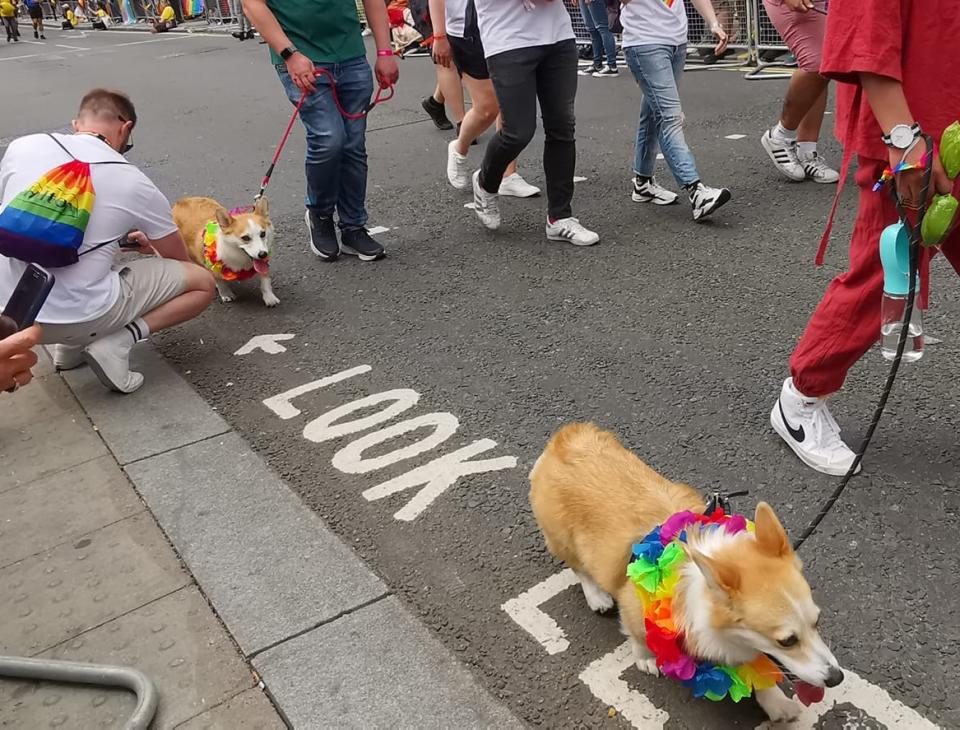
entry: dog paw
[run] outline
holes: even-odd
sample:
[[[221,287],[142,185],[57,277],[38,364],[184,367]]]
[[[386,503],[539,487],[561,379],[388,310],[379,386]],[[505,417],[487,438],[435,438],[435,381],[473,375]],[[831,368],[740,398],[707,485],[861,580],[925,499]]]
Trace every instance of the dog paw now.
[[[641,672],[655,676],[659,676],[660,672],[657,666],[655,658],[636,657],[635,662],[636,666]]]
[[[274,307],[278,305],[281,301],[276,296],[271,294],[272,295],[264,295],[263,298],[264,305],[268,307]]]
[[[803,709],[800,703],[788,697],[777,688],[773,688],[777,691],[772,690],[757,692],[757,700],[772,722],[779,723],[791,722],[798,719]]]
[[[594,581],[589,576],[581,574],[580,577],[582,590],[586,601],[590,609],[599,613],[603,613],[614,607],[614,599],[607,593]]]

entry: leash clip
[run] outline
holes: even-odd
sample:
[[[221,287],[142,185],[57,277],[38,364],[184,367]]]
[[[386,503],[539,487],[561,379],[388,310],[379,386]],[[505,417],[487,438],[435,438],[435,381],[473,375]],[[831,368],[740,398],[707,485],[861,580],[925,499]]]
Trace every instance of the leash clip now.
[[[718,508],[722,509],[725,515],[732,515],[731,498],[748,495],[750,491],[746,490],[728,493],[722,490],[714,490],[709,495],[707,499],[705,513],[708,516],[712,515]]]

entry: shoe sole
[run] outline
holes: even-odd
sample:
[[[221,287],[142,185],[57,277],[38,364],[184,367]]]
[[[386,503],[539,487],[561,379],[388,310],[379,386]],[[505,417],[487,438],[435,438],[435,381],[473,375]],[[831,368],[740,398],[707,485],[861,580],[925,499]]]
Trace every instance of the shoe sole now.
[[[307,226],[310,239],[309,243],[309,247],[312,253],[323,261],[332,262],[336,260],[339,256],[339,251],[335,254],[329,254],[321,251],[314,246],[312,239],[313,231],[309,216],[309,211],[305,211],[305,222]]]
[[[632,202],[643,203],[649,203],[660,206],[672,205],[678,203],[679,199],[679,196],[675,196],[672,200],[667,201],[652,197],[638,195],[636,192],[632,192],[631,196]]]
[[[123,394],[131,394],[143,386],[143,379],[138,386],[132,390],[123,390],[118,386],[109,378],[96,359],[86,351],[83,354],[83,358],[86,363],[98,378],[102,385],[112,391]]]
[[[813,182],[817,184],[838,184],[839,178],[831,180],[817,179],[811,176],[807,176],[805,179]]]
[[[542,192],[538,189],[534,192],[527,194],[522,195],[514,192],[507,191],[501,190],[498,191],[498,195],[504,197],[513,197],[517,198],[524,199],[540,196]]]
[[[340,247],[343,254],[354,256],[365,262],[375,261],[384,258],[386,254],[384,250],[376,254],[362,254],[348,245],[340,243]]]
[[[562,242],[581,247],[596,245],[599,241],[599,236],[589,242],[580,242],[564,237],[553,234],[547,233],[546,236],[549,241],[554,242]]]
[[[782,168],[780,162],[775,159],[773,150],[768,145],[768,139],[770,144],[772,144],[772,140],[767,135],[761,136],[761,145],[768,155],[769,158],[779,172],[787,179],[793,182],[804,182],[807,178],[805,171],[801,177],[797,177],[789,173]]]
[[[779,407],[775,404],[770,416],[770,424],[774,430],[794,453],[800,461],[810,468],[818,472],[831,476],[841,477],[846,475],[848,468],[841,469],[839,468],[826,466],[816,463],[807,453],[799,449],[799,445],[788,433],[785,426],[779,418]],[[862,462],[858,467],[856,474],[862,470]]]
[[[615,78],[619,77],[619,73],[615,74],[600,74],[594,73],[596,74],[592,74],[592,77],[597,78]]]
[[[698,221],[706,218],[732,199],[732,195],[729,190],[724,189],[715,201],[712,206],[704,210],[697,215],[694,215],[694,220]]]

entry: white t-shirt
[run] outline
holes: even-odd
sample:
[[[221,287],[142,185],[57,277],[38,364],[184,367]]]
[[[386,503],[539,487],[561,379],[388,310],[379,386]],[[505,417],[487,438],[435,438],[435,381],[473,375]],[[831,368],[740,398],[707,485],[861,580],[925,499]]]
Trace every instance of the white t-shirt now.
[[[475,0],[482,45],[487,59],[510,50],[554,44],[561,41],[575,38],[569,14],[562,0],[533,0],[533,8],[528,10],[528,3],[523,0]]]
[[[445,0],[445,25],[447,35],[451,35],[458,38],[463,38],[465,31],[465,19],[468,0]]]
[[[623,47],[643,45],[680,45],[687,42],[687,28],[688,24],[684,0],[632,0],[621,7],[620,20],[623,28],[622,39]]]
[[[150,239],[161,238],[176,232],[169,202],[150,180],[132,164],[90,165],[95,195],[95,202],[76,264],[52,269],[55,284],[37,319],[39,323],[66,324],[90,321],[106,313],[117,301],[120,291],[119,273],[112,268],[119,247],[118,240],[132,229],[139,229]],[[70,160],[69,155],[44,133],[18,138],[9,145],[0,163],[0,210],[48,171]],[[60,135],[55,137],[79,160],[91,162],[125,159],[104,142],[92,135]],[[27,264],[19,260],[0,256],[0,308],[6,304]],[[98,243],[112,242],[87,254],[82,253]]]

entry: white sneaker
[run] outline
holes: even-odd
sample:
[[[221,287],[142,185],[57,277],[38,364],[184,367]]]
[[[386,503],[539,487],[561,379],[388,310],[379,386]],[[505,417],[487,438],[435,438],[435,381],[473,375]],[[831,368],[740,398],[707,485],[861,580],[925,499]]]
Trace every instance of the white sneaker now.
[[[694,220],[699,220],[711,214],[731,199],[731,194],[729,190],[725,188],[710,188],[699,181],[696,186],[689,195]]]
[[[617,77],[619,74],[619,70],[614,68],[605,67],[595,71],[591,75],[596,78]]]
[[[497,194],[489,193],[480,186],[479,179],[480,170],[473,174],[472,180],[474,196],[474,210],[483,225],[490,230],[495,230],[499,228],[501,223],[501,218]]]
[[[448,180],[453,187],[459,190],[466,190],[470,184],[470,178],[467,165],[468,159],[466,155],[461,155],[456,148],[457,140],[453,139],[448,146],[447,175]]]
[[[770,418],[771,425],[802,461],[816,471],[833,476],[844,476],[855,459],[855,454],[841,439],[839,427],[828,408],[825,399],[809,398],[801,394],[794,388],[792,378],[787,378],[784,382],[780,396],[773,407]]]
[[[88,346],[84,352],[84,359],[104,386],[111,390],[122,393],[132,393],[141,387],[144,381],[143,375],[129,369],[129,356],[130,350],[135,342],[130,332],[125,328],[99,339]]]
[[[61,371],[76,369],[84,364],[83,347],[77,346],[57,344],[53,348],[52,358],[56,370]]]
[[[528,183],[521,177],[519,173],[514,173],[502,179],[498,194],[501,196],[524,198],[534,197],[540,194],[541,190],[537,187]]]
[[[830,167],[826,162],[817,152],[813,152],[812,154],[799,160],[804,170],[806,178],[818,183],[829,184],[838,182],[840,177],[839,172]]]
[[[579,246],[589,246],[599,242],[599,235],[595,232],[586,229],[577,218],[570,217],[551,222],[548,220],[546,227],[546,237],[552,241],[564,241]]]
[[[784,176],[792,181],[799,182],[806,180],[806,173],[798,158],[796,142],[783,142],[772,137],[770,130],[766,130],[761,138],[761,144],[776,167]]]
[[[589,66],[583,67],[578,70],[578,75],[583,76],[592,76],[596,73],[603,69],[601,66],[595,66],[591,65]]]
[[[639,176],[636,176],[633,181],[632,201],[637,202],[648,202],[657,205],[668,205],[676,203],[679,197],[677,194],[659,185],[654,177],[641,181]]]

